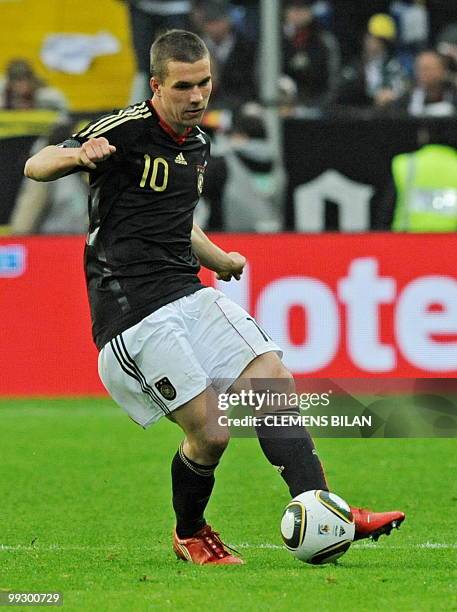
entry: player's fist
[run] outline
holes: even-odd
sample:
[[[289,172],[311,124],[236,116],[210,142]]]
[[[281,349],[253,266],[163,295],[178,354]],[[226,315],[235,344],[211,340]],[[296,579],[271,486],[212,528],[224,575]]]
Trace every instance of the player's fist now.
[[[83,144],[79,150],[78,165],[86,167],[93,170],[96,169],[98,163],[102,162],[109,158],[116,150],[115,146],[111,145],[107,139],[103,137],[91,138]]]
[[[233,278],[239,280],[243,272],[243,270],[246,264],[246,258],[238,252],[230,252],[226,255],[228,255],[227,264],[217,271],[217,280],[229,281]]]

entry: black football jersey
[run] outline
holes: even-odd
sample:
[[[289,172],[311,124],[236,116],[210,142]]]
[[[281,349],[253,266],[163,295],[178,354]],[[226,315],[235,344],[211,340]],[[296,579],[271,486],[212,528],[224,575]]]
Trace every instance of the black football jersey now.
[[[202,190],[204,174],[209,153],[209,138],[197,127],[188,129],[184,136],[178,136],[157,114],[149,100],[98,119],[84,128],[62,145],[67,147],[78,146],[88,139],[103,136],[116,148],[116,152],[90,173],[89,217],[90,222],[85,251],[85,272],[91,311],[94,340],[99,350],[112,338],[164,305],[203,288],[198,277],[199,263],[191,248],[191,234],[194,210]]]

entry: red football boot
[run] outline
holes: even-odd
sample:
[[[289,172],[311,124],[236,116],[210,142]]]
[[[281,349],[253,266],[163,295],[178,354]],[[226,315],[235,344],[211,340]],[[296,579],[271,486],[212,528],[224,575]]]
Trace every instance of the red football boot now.
[[[401,524],[405,519],[405,515],[402,511],[380,512],[375,512],[362,508],[357,508],[351,507],[352,512],[355,524],[355,532],[354,541],[367,538],[371,538],[376,542],[381,535],[390,535],[392,529],[399,528]]]
[[[173,534],[173,548],[177,558],[200,565],[207,564],[244,564],[243,560],[231,554],[228,547],[221,540],[218,533],[212,530],[210,526],[206,525],[191,537],[183,539],[178,538],[175,530]]]

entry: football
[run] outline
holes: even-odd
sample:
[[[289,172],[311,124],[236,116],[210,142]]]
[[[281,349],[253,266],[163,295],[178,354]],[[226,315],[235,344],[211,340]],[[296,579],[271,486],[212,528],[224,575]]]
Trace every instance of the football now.
[[[334,561],[348,550],[354,538],[355,527],[353,517],[349,505],[341,498],[333,493],[321,490],[310,490],[299,495],[292,499],[283,512],[280,528],[283,541],[286,547],[297,559],[312,564],[323,564]]]

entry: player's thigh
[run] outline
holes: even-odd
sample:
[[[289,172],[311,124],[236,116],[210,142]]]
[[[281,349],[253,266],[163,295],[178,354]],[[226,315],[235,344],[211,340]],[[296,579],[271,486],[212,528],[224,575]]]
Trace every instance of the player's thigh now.
[[[282,356],[282,351],[248,312],[228,298],[221,292],[209,288],[201,292],[201,310],[200,315],[192,331],[192,344],[196,354],[203,368],[207,372],[215,387],[225,390],[237,379],[250,363],[261,355],[272,353]]]
[[[241,374],[237,382],[243,379],[279,379],[288,381],[288,382],[293,385],[294,379],[291,373],[284,365],[279,355],[273,352],[269,352],[258,356],[248,364]]]
[[[257,415],[261,405],[262,411],[268,412],[285,409],[291,405],[292,394],[295,394],[295,382],[293,376],[283,364],[277,354],[271,352],[259,356],[252,361],[230,387],[229,392],[239,394],[243,391],[253,391],[250,408],[255,410]],[[259,401],[259,394],[263,397],[261,404]]]
[[[112,397],[129,415],[133,420],[145,428],[157,421],[163,416],[167,416],[203,392],[210,383],[183,331],[179,314],[173,306],[166,306],[114,338],[103,348],[99,356],[99,373],[103,383]]]

